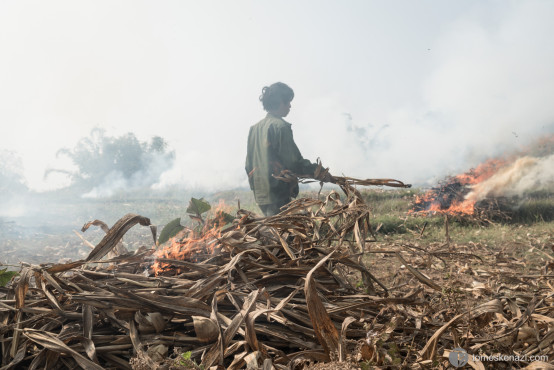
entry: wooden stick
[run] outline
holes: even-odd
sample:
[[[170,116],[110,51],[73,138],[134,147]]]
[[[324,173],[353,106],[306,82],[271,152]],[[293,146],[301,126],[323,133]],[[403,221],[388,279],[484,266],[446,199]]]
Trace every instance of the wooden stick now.
[[[428,224],[427,220],[425,223],[424,221],[424,224],[420,233],[420,237],[423,237],[423,234],[425,230],[427,225],[428,225]]]
[[[449,234],[449,217],[447,213],[445,213],[445,231],[446,241],[447,245],[450,245],[450,241],[451,241]]]

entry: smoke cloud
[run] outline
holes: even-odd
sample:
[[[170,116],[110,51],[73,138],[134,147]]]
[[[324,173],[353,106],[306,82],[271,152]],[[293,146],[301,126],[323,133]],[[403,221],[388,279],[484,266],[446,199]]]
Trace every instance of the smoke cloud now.
[[[345,116],[337,113],[348,104],[341,104],[331,97],[313,101],[301,118],[308,126],[302,134],[302,145],[312,157],[321,156],[333,173],[340,172],[363,177],[391,177],[418,184],[431,184],[445,176],[465,172],[488,158],[523,148],[538,138],[554,132],[554,106],[549,101],[554,92],[554,46],[549,37],[554,34],[553,11],[550,3],[544,2],[514,2],[496,16],[493,22],[484,22],[478,17],[461,18],[450,26],[429,52],[432,71],[422,81],[420,87],[421,101],[398,101],[387,113],[369,104],[367,111],[360,109]]]
[[[333,174],[365,178],[394,178],[417,185],[429,185],[446,176],[464,172],[486,159],[526,146],[538,137],[554,133],[554,106],[550,101],[554,93],[554,44],[550,39],[554,31],[554,3],[530,0],[507,2],[488,1],[436,2],[431,7],[412,2],[394,3],[356,2],[347,6],[331,1],[291,2],[287,5],[251,2],[241,4],[190,2],[136,5],[131,13],[127,6],[105,8],[103,4],[37,4],[33,11],[16,3],[0,4],[0,34],[15,36],[0,38],[5,58],[1,58],[0,119],[11,126],[0,139],[0,145],[21,152],[30,189],[52,189],[40,183],[45,167],[64,167],[52,162],[56,151],[71,144],[100,124],[110,136],[132,131],[142,140],[156,134],[166,139],[176,155],[174,164],[153,187],[161,190],[175,185],[208,191],[248,186],[244,165],[248,129],[265,115],[257,99],[263,86],[281,80],[296,90],[290,117],[296,141],[304,157],[314,162],[319,156]],[[88,196],[102,196],[131,185],[114,172]],[[287,27],[270,27],[276,20],[287,18]]]
[[[549,190],[554,189],[554,154],[543,158],[531,157],[527,156],[519,158],[511,164],[502,168],[496,173],[488,179],[472,186],[472,190],[465,198],[473,201],[479,201],[490,196],[520,196],[528,191]]]
[[[126,176],[120,171],[112,171],[105,175],[100,184],[96,185],[89,191],[81,195],[84,198],[108,198],[118,193],[125,192],[131,192],[139,190],[143,190],[159,183],[161,173],[163,173],[162,169],[167,167],[168,163],[172,164],[172,157],[168,158],[168,153],[155,153],[150,152],[148,155],[148,160],[145,164],[146,167],[135,172],[130,177]]]

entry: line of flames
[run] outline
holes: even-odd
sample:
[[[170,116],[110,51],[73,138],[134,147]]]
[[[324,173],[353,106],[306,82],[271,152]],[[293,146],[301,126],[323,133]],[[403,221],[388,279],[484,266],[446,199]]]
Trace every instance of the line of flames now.
[[[489,159],[475,168],[463,174],[460,174],[449,178],[447,182],[440,187],[431,190],[422,195],[418,195],[414,203],[414,208],[425,208],[417,211],[410,211],[410,213],[436,213],[459,214],[470,215],[474,213],[476,201],[472,199],[466,199],[465,195],[470,192],[471,186],[482,182],[490,178],[502,167],[509,163],[509,159]],[[463,194],[456,195],[448,207],[444,207],[443,203],[439,197],[442,195],[442,192],[447,186],[455,183],[459,184],[465,190]]]

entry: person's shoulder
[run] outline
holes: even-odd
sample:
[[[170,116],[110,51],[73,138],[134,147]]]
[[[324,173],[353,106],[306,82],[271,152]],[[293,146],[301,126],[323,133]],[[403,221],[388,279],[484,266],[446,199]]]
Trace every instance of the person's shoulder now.
[[[268,123],[274,127],[278,129],[285,128],[290,128],[291,126],[291,124],[287,122],[283,119],[282,118],[269,115],[266,118]]]
[[[264,118],[251,126],[250,128],[251,132],[253,130],[258,130],[263,127],[263,126],[267,124],[266,119]]]
[[[274,116],[270,114],[267,115],[267,116],[260,121],[251,127],[262,127],[260,126],[272,127],[276,129],[285,128],[287,128],[291,126],[291,124],[283,120],[282,118]]]

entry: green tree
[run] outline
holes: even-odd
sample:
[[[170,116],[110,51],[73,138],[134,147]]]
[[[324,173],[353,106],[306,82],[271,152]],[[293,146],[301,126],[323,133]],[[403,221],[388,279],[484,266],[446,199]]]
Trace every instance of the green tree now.
[[[76,167],[75,171],[55,169],[48,170],[47,174],[54,171],[64,173],[71,177],[74,186],[85,191],[97,188],[123,188],[137,188],[150,186],[158,181],[162,173],[173,165],[175,155],[174,151],[168,150],[168,144],[164,139],[158,136],[152,137],[149,142],[139,141],[133,133],[127,133],[119,137],[107,136],[104,129],[96,128],[91,131],[90,136],[82,138],[72,149],[64,148],[58,151],[58,155],[66,155]]]

